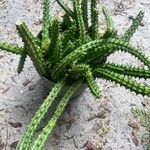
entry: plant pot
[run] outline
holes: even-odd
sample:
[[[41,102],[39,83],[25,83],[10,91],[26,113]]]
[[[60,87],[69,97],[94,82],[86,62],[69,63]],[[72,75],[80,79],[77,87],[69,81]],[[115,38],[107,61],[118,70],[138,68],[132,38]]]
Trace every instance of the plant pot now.
[[[52,88],[55,84],[53,81],[51,81],[45,77],[41,75],[40,75],[42,83],[43,83],[44,89],[45,90],[48,92],[50,92]],[[79,97],[86,88],[86,84],[83,84],[78,90],[77,92],[76,90],[76,92],[72,97],[71,99],[75,99]],[[69,85],[66,85],[59,96],[61,99],[62,97],[65,93],[67,88],[69,88]]]

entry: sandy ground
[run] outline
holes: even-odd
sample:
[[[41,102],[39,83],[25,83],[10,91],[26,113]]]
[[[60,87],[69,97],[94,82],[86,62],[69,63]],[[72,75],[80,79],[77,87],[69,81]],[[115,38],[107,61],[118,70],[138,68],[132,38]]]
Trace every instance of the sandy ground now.
[[[143,134],[143,129],[137,121],[133,117],[130,111],[131,108],[138,106],[142,107],[143,102],[148,108],[150,105],[150,98],[141,96],[129,91],[124,88],[104,80],[98,79],[97,81],[102,91],[102,99],[97,103],[87,88],[80,97],[71,102],[58,122],[53,135],[51,135],[46,144],[45,149],[48,150],[79,150],[88,149],[90,145],[94,145],[97,149],[110,150],[142,150],[146,149],[140,139]],[[38,75],[29,59],[27,61],[23,72],[19,76],[17,73],[17,67],[19,56],[0,51],[0,150],[15,150],[18,142],[21,138],[28,124],[41,103],[47,91],[44,87],[43,83]],[[18,21],[25,21],[36,35],[41,29],[41,0],[0,0],[0,39],[21,45],[21,40],[18,36],[15,27],[15,23]],[[131,18],[137,14],[139,10],[145,10],[145,17],[142,25],[131,40],[134,46],[141,48],[143,52],[148,56],[150,56],[150,0],[102,0],[101,2],[109,5],[119,35],[121,35],[129,25],[131,22]],[[109,57],[108,61],[113,62],[137,66],[142,66],[142,64],[129,54],[116,53]],[[53,14],[59,14],[59,9],[53,1],[52,10]],[[150,80],[139,80],[142,82],[150,85]],[[103,27],[104,18],[100,16],[101,20],[100,25]],[[41,132],[42,124],[38,131]]]

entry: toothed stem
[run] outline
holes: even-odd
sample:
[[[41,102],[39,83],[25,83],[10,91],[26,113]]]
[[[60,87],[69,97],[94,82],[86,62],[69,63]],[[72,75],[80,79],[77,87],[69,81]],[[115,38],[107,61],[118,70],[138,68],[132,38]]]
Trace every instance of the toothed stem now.
[[[102,7],[102,8],[104,16],[105,16],[106,24],[106,28],[107,26],[106,31],[103,37],[105,38],[108,37],[113,37],[117,35],[117,33],[115,29],[114,24],[112,20],[112,19],[109,9],[105,6]]]
[[[41,54],[41,50],[40,48],[36,43],[35,38],[29,30],[25,24],[26,23],[18,23],[16,26],[19,33],[22,38],[23,41],[25,45],[25,48],[28,54],[32,60],[34,64],[37,69],[41,74],[45,74],[45,65],[42,53]]]
[[[86,57],[82,59],[83,63],[85,60],[87,64],[88,63],[96,61],[96,62],[101,59],[105,57],[106,58],[111,54],[118,50],[119,50],[130,53],[131,54],[137,58],[147,66],[150,68],[150,62],[149,58],[144,55],[140,50],[133,47],[128,44],[130,43],[121,40],[119,39],[111,39],[113,38],[106,40],[105,39],[101,45],[97,46],[98,47],[92,50],[94,51],[90,51],[87,56],[84,56]]]
[[[73,51],[75,47],[74,43],[70,41],[69,40],[66,46],[64,50],[63,48],[63,54],[62,58],[64,58],[65,57]]]
[[[49,3],[51,3],[49,1],[51,0],[44,0],[43,6],[44,4],[43,13],[43,24],[42,35],[42,39],[41,48],[43,49],[47,49],[49,45],[50,41],[49,32],[49,27],[51,23],[50,22],[49,7],[50,7]]]
[[[19,150],[29,150],[29,145],[31,141],[31,139],[36,130],[42,119],[47,112],[48,110],[51,106],[53,102],[62,88],[65,84],[65,80],[63,79],[61,80],[54,86],[52,90],[47,97],[44,102],[40,107],[33,118],[32,119],[31,123],[28,126],[27,130],[24,135],[22,140],[19,146]]]
[[[82,6],[81,7],[83,14],[83,18],[86,30],[88,30],[88,0],[83,0],[81,4]]]
[[[63,0],[56,0],[57,2],[62,8],[66,13],[67,14],[73,18],[75,18],[74,13],[64,2]]]
[[[55,64],[59,63],[62,58],[63,54],[62,45],[62,35],[59,35],[56,45],[56,47],[53,53],[53,59],[55,60],[54,64]]]
[[[132,76],[146,79],[149,78],[150,78],[150,70],[147,70],[143,68],[138,67],[124,66],[126,65],[113,64],[107,63],[103,65],[102,66],[103,69],[108,69],[120,74]]]
[[[59,36],[60,32],[59,34],[60,30],[60,24],[58,20],[54,20],[53,23],[52,27],[51,36],[54,38],[51,39],[51,43],[48,51],[48,55],[50,62],[51,60],[52,65],[55,65],[58,61],[58,50],[56,45],[57,45],[59,41],[58,41],[60,34]]]
[[[55,81],[58,77],[59,79],[60,74],[62,74],[62,73],[68,65],[70,65],[73,61],[77,60],[76,61],[79,59],[83,59],[81,58],[86,55],[88,50],[92,48],[94,49],[95,47],[99,46],[102,42],[102,40],[96,40],[94,41],[93,41],[83,45],[75,50],[69,54],[63,59],[55,66],[54,67],[53,71],[52,72],[52,77]]]
[[[92,74],[92,70],[91,69],[88,65],[84,64],[80,64],[82,65],[76,65],[72,67],[73,75],[78,74],[76,75],[81,74],[81,76],[85,77],[86,80],[89,86],[89,90],[90,89],[92,94],[97,98],[101,98],[99,97],[101,96],[99,88]]]
[[[20,59],[18,67],[18,73],[19,75],[22,71],[23,70],[25,61],[27,56],[26,52],[24,52],[20,57]]]
[[[60,102],[54,113],[54,114],[48,123],[43,129],[42,133],[39,135],[37,139],[34,143],[31,149],[32,150],[42,150],[43,147],[45,142],[47,139],[49,135],[49,133],[50,135],[52,131],[55,126],[58,119],[60,115],[61,115],[65,108],[68,103],[69,100],[76,91],[78,90],[82,83],[82,81],[77,81],[79,82],[74,83],[68,90],[61,101]]]
[[[140,25],[142,21],[144,16],[144,12],[140,11],[136,18],[134,20],[133,18],[133,23],[132,24],[129,28],[121,38],[123,39],[121,40],[127,41],[131,40],[130,39],[133,35],[137,29]]]
[[[98,15],[97,4],[97,0],[91,0],[91,17],[92,31],[92,39],[94,39],[94,40],[98,38]]]
[[[76,16],[79,27],[80,37],[82,43],[85,43],[86,41],[86,31],[84,22],[83,17],[83,13],[81,7],[81,0],[74,0],[76,13],[77,13],[77,16]]]
[[[99,68],[100,69],[95,69],[93,72],[93,74],[94,76],[103,78],[109,80],[113,81],[120,84],[122,86],[126,87],[126,88],[131,90],[135,92],[136,94],[140,94],[150,96],[150,87],[136,82],[135,80],[129,79],[128,78],[124,76],[114,72],[107,69],[103,69]]]
[[[62,43],[64,48],[64,52],[66,48],[69,41],[72,40],[75,35],[76,30],[76,26],[74,25],[73,24],[70,28],[63,33],[63,39]]]
[[[22,55],[24,51],[24,48],[18,47],[17,45],[13,44],[9,44],[4,42],[0,42],[0,49],[2,50],[6,50],[4,51],[10,52],[16,54]]]

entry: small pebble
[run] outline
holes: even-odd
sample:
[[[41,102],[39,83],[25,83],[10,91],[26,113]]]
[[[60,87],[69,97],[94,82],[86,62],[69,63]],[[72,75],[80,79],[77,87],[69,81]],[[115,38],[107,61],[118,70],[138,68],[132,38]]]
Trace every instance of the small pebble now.
[[[137,120],[133,118],[131,118],[128,122],[128,126],[129,126],[134,129],[139,130],[140,126]]]
[[[29,80],[27,80],[22,83],[25,87],[26,86],[32,81]]]
[[[29,86],[29,90],[34,90],[36,86],[37,85],[33,84]]]

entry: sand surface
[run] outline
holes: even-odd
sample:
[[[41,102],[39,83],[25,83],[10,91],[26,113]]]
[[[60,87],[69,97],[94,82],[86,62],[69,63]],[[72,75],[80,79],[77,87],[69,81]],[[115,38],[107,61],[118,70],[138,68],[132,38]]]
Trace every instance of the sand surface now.
[[[132,107],[143,107],[143,103],[146,107],[150,107],[150,98],[141,96],[127,90],[125,88],[105,80],[97,79],[98,84],[102,91],[102,98],[98,103],[87,89],[83,92],[80,97],[74,100],[67,108],[59,120],[53,135],[51,135],[46,144],[45,150],[83,150],[90,145],[97,147],[97,149],[108,150],[142,150],[146,149],[144,145],[141,141],[141,137],[143,134],[143,129],[138,122],[139,129],[137,130],[129,126],[129,122],[135,121],[130,111]],[[19,59],[19,56],[11,54],[6,52],[0,51],[0,150],[15,150],[18,142],[21,138],[26,128],[38,107],[42,102],[47,90],[45,90],[44,84],[35,70],[29,58],[28,58],[23,72],[19,75],[17,73],[17,67]],[[41,4],[42,0],[0,0],[0,39],[6,41],[22,45],[21,40],[18,36],[17,32],[15,28],[15,23],[18,21],[25,21],[35,35],[40,31],[41,27],[42,6]],[[144,21],[132,39],[131,42],[134,46],[140,48],[148,56],[150,56],[150,0],[101,0],[101,4],[104,3],[108,5],[115,21],[115,25],[118,30],[118,34],[121,35],[131,23],[131,18],[137,15],[140,10],[145,11]],[[108,60],[109,62],[113,62],[137,66],[142,66],[142,64],[135,58],[128,54],[118,52],[110,56]],[[62,13],[54,2],[52,2],[52,13],[53,15]],[[104,17],[100,15],[100,24],[103,31],[104,26]],[[146,80],[141,79],[140,82],[150,85],[150,79]],[[37,133],[41,131],[43,124],[48,120],[48,116],[43,122]]]

